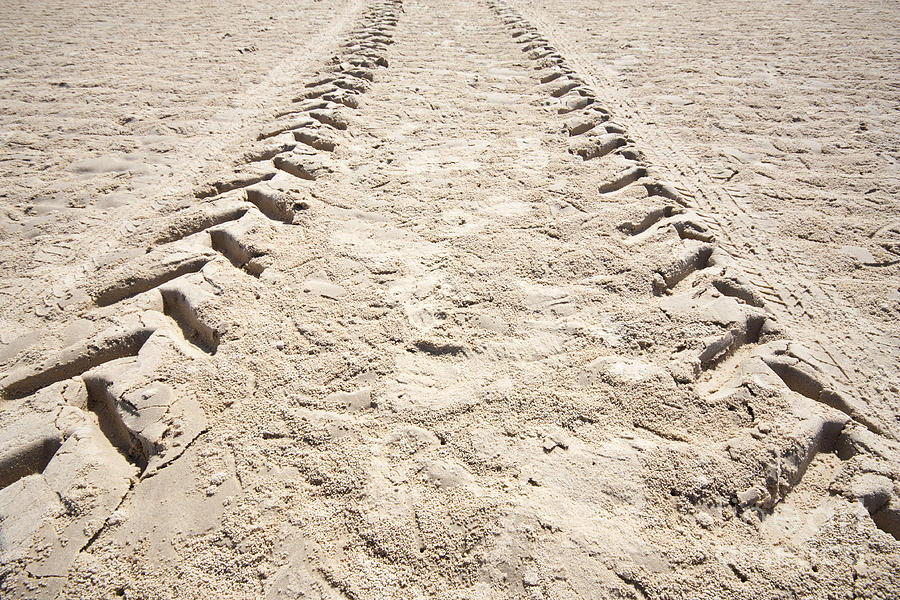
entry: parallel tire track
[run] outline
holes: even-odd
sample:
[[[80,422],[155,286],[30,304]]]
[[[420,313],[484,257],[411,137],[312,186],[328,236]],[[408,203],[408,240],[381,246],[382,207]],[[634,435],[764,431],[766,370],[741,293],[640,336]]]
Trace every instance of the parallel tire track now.
[[[896,338],[886,331],[876,333],[859,328],[851,339],[836,331],[842,323],[858,322],[859,316],[824,286],[798,275],[808,271],[791,252],[772,246],[770,240],[760,240],[766,228],[747,207],[745,191],[717,182],[662,129],[635,121],[630,126],[636,138],[647,141],[642,149],[666,176],[673,178],[672,185],[704,215],[719,244],[740,267],[758,294],[766,299],[770,308],[783,324],[802,338],[812,352],[811,358],[816,368],[825,373],[844,394],[853,397],[872,420],[893,421],[888,406],[881,410],[879,400],[900,387],[900,374],[883,366],[891,364],[897,351]],[[600,71],[579,58],[579,49],[569,42],[556,25],[542,19],[536,10],[525,7],[526,12],[538,31],[555,45],[558,54],[565,56],[573,71],[597,83],[596,90],[606,107],[621,106],[631,113],[640,112],[627,96],[616,94],[614,84]],[[881,424],[885,433],[896,440],[895,422]]]
[[[64,546],[44,555],[57,569],[71,563],[78,552],[96,539],[110,514],[120,506],[138,478],[151,476],[177,458],[208,427],[198,399],[178,397],[172,387],[151,377],[155,355],[211,360],[227,330],[216,317],[213,297],[204,287],[204,271],[208,264],[224,260],[258,278],[268,265],[266,249],[255,246],[249,235],[255,228],[290,226],[307,204],[273,184],[279,172],[309,180],[331,171],[320,152],[331,152],[348,124],[340,109],[355,109],[375,70],[388,65],[381,52],[390,43],[400,0],[385,0],[368,5],[337,56],[306,89],[310,90],[276,121],[272,131],[263,134],[248,163],[220,181],[195,192],[198,203],[169,216],[162,227],[135,232],[133,238],[147,240],[145,255],[99,273],[85,286],[86,310],[112,310],[120,324],[67,348],[40,363],[26,365],[7,373],[0,383],[4,426],[0,436],[0,500],[4,519],[23,520],[6,544],[13,554],[3,555],[8,567],[0,576],[5,579],[16,558],[40,537],[41,515],[54,513],[56,504],[78,493],[69,481],[58,481],[57,471],[82,472],[98,499],[91,511],[81,515],[81,529]],[[40,580],[40,585],[58,586],[64,580],[57,577]],[[38,561],[30,561],[26,573],[36,572]],[[9,502],[20,497],[17,510]]]
[[[800,481],[806,469],[819,452],[835,452],[844,460],[869,454],[890,462],[891,434],[864,403],[849,376],[826,343],[815,343],[821,352],[812,354],[806,347],[783,338],[784,333],[773,317],[788,311],[787,328],[800,328],[790,302],[766,278],[757,263],[778,264],[769,255],[746,257],[737,240],[750,239],[727,213],[717,209],[726,201],[747,216],[741,204],[725,190],[718,189],[699,169],[677,170],[697,183],[689,187],[660,182],[657,173],[671,171],[671,165],[656,169],[619,124],[611,122],[611,111],[598,105],[597,94],[538,29],[505,3],[492,1],[488,3],[511,29],[511,34],[539,70],[538,79],[549,87],[548,95],[559,100],[558,113],[570,118],[563,126],[572,138],[591,136],[590,140],[570,143],[570,151],[588,160],[616,153],[630,163],[616,178],[599,185],[599,193],[606,194],[634,185],[643,185],[648,195],[675,202],[652,211],[642,221],[623,223],[619,228],[632,238],[625,243],[634,248],[669,228],[683,248],[673,262],[659,267],[653,287],[655,295],[667,296],[685,279],[713,271],[709,280],[693,280],[693,298],[698,300],[698,283],[713,293],[736,299],[739,315],[721,336],[705,341],[699,354],[688,350],[670,366],[673,376],[682,383],[694,382],[702,371],[715,369],[743,346],[761,344],[741,364],[742,372],[777,376],[789,389],[826,408],[825,416],[811,419],[796,433],[796,447],[783,450],[797,465],[782,475],[766,494],[749,492],[737,499],[739,507],[772,510]],[[900,497],[881,493],[877,500],[864,495],[857,496],[879,527],[896,537],[900,536]],[[720,394],[736,394],[746,383],[740,376],[720,390]],[[698,307],[703,312],[718,304],[717,300]],[[715,189],[714,201],[703,189]]]

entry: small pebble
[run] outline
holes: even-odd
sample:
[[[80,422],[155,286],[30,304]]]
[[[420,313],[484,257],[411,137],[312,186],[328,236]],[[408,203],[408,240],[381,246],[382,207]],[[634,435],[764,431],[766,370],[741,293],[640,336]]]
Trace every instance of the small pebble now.
[[[111,514],[107,520],[107,524],[111,526],[116,526],[121,524],[127,520],[128,516],[126,512],[120,510],[116,510]]]
[[[714,524],[714,520],[712,516],[704,512],[700,512],[696,514],[696,519],[699,525],[704,528],[707,529],[711,528]]]

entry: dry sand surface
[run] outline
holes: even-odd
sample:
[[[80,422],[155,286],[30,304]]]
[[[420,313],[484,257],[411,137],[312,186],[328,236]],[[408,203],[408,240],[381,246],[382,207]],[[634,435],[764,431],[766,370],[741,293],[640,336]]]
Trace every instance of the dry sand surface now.
[[[896,3],[510,0],[305,0],[278,4],[205,2],[45,2],[0,4],[0,594],[4,598],[643,599],[896,598],[900,593],[900,16]]]

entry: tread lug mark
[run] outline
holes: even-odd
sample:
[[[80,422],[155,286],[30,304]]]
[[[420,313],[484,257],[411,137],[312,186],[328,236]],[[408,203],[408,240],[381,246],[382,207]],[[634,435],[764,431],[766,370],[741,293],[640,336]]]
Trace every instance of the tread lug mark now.
[[[250,207],[248,203],[223,199],[208,202],[186,208],[173,214],[163,229],[152,237],[153,244],[166,244],[180,240],[219,224],[238,219],[244,215]]]
[[[339,77],[331,75],[327,75],[325,76],[321,76],[317,79],[311,82],[306,83],[305,86],[308,89],[317,87],[327,85],[340,79]],[[303,94],[293,99],[294,102],[300,102],[307,99]]]
[[[687,316],[693,320],[721,327],[721,332],[700,339],[699,349],[691,348],[676,353],[670,363],[670,371],[679,383],[691,383],[697,380],[701,372],[715,368],[739,349],[749,344],[758,344],[762,338],[771,339],[781,333],[766,311],[739,301],[737,297],[720,296],[710,287],[704,287],[700,294],[685,293],[669,297],[661,302],[660,307],[669,316]]]
[[[4,411],[4,426],[0,432],[0,519],[3,524],[4,560],[15,561],[29,557],[28,572],[52,574],[49,586],[41,591],[53,593],[53,584],[63,585],[66,573],[76,556],[103,526],[109,514],[116,509],[129,490],[138,471],[110,443],[78,404],[87,405],[86,390],[81,382],[58,383],[34,397]],[[17,455],[31,464],[24,465],[31,473],[22,472],[23,465],[10,462]],[[65,527],[47,518],[56,515],[65,515]],[[85,501],[85,489],[90,490],[90,501]],[[33,447],[40,438],[43,449]]]
[[[332,82],[327,82],[312,88],[292,100],[294,102],[303,102],[320,98],[325,94],[337,91],[339,88]]]
[[[792,433],[787,436],[786,442],[779,453],[780,459],[776,477],[771,477],[767,484],[761,484],[759,488],[768,488],[765,495],[748,491],[738,494],[742,507],[755,506],[764,510],[771,511],[800,483],[808,468],[818,454],[832,452],[838,444],[841,433],[848,421],[845,416],[833,413],[824,413],[820,411],[801,420]]]
[[[686,247],[671,263],[659,269],[653,283],[653,293],[658,296],[663,295],[692,273],[708,267],[715,248],[708,244],[697,244]]]
[[[297,119],[266,132],[260,133],[257,137],[258,141],[264,140],[284,134],[300,128],[306,127],[311,125],[315,125],[315,121],[305,118],[303,119]],[[260,182],[256,181],[244,186],[239,187],[246,187]],[[208,195],[216,195],[221,192],[216,192],[218,193]],[[286,114],[293,114],[293,112],[285,113]],[[206,196],[197,195],[201,198]]]
[[[334,103],[341,104],[349,108],[354,109],[359,108],[359,98],[358,94],[346,92],[347,91],[340,91],[323,95],[323,99]]]
[[[808,399],[810,404],[794,410],[799,422],[778,453],[778,465],[770,468],[767,480],[736,494],[739,510],[755,507],[770,512],[799,484],[807,470],[819,453],[834,453],[846,465],[832,480],[829,491],[860,502],[866,509],[876,526],[895,538],[900,540],[900,498],[894,492],[895,482],[883,473],[892,471],[888,465],[900,449],[896,443],[881,436],[869,425],[857,421],[831,396],[836,395],[825,375],[792,353],[796,351],[801,355],[809,352],[794,342],[780,341],[761,346],[752,357],[742,363],[743,374],[727,389],[719,393],[727,394],[744,385],[745,381],[767,381]],[[865,457],[866,461],[858,464],[850,460],[857,456]]]
[[[626,131],[625,128],[618,124],[612,122],[608,122],[604,124],[604,129],[609,133],[614,133],[622,135],[625,135]]]
[[[607,115],[598,112],[591,115],[575,117],[566,122],[565,128],[570,136],[578,136],[592,130],[597,126],[601,124],[608,119]]]
[[[618,150],[617,153],[620,156],[634,162],[645,162],[645,156],[641,151],[634,147],[629,145],[625,145]]]
[[[334,128],[338,130],[344,130],[348,129],[349,123],[344,117],[334,110],[317,110],[309,112],[309,116],[323,124]]]
[[[585,160],[589,160],[602,157],[627,144],[627,140],[616,134],[605,134],[607,135],[597,136],[591,135],[581,139],[569,148],[569,152],[577,155]]]
[[[600,185],[598,188],[599,193],[605,194],[617,191],[637,181],[642,178],[647,176],[647,169],[642,166],[634,166],[628,168],[613,180]]]
[[[593,100],[587,97],[581,96],[580,95],[568,98],[557,110],[558,114],[567,114],[584,108],[592,104]]]
[[[209,317],[204,318],[204,311],[202,305],[213,296],[188,278],[182,278],[159,287],[163,299],[164,313],[170,317],[181,327],[184,338],[210,354],[215,354],[219,344],[224,327],[220,326],[211,326]]]
[[[254,209],[237,221],[210,229],[209,232],[213,247],[231,261],[233,265],[244,270],[254,276],[259,277],[266,267],[264,260],[265,252],[253,244],[248,235],[252,230],[267,226],[270,221],[266,220],[260,211]]]
[[[37,366],[27,366],[11,371],[0,383],[4,398],[21,398],[33,393],[39,389],[81,374],[90,369],[100,365],[123,357],[136,355],[155,330],[155,326],[151,324],[137,323],[130,326],[112,328],[92,339],[66,348],[50,359]]]
[[[83,407],[98,414],[101,429],[117,448],[144,472],[153,456],[164,455],[168,447],[180,445],[181,436],[191,432],[198,433],[205,425],[205,416],[196,401],[177,398],[168,386],[154,381],[152,364],[160,355],[183,356],[191,353],[165,317],[153,310],[129,316],[134,323],[127,326],[117,326],[63,350],[40,365],[22,368],[9,374],[0,384],[5,398],[18,399],[30,396],[38,399],[55,393],[53,388],[74,377],[81,376],[88,394]],[[161,424],[175,418],[173,406],[190,415],[190,423],[178,418],[179,426],[174,436]],[[117,399],[112,407],[108,388],[115,384]],[[196,313],[188,325],[195,325],[200,321]],[[190,301],[199,302],[196,293]],[[145,354],[153,357],[144,362]]]
[[[712,368],[745,344],[753,344],[758,342],[766,320],[766,315],[748,312],[744,320],[736,323],[720,336],[705,340],[705,346],[697,357],[701,369],[706,370]]]
[[[766,308],[766,300],[759,294],[751,283],[738,272],[730,272],[727,268],[725,272],[721,277],[717,277],[712,280],[712,284],[721,294],[739,299],[746,304],[761,309]]]
[[[693,204],[684,197],[683,193],[668,184],[655,182],[645,183],[644,185],[649,195],[662,197],[675,202],[684,207],[693,207]]]
[[[674,228],[680,239],[688,239],[710,243],[714,241],[714,236],[703,223],[701,217],[694,212],[675,206],[668,205],[653,210],[649,213],[639,223],[629,222],[621,224],[618,228],[633,237],[625,240],[626,245],[632,245],[639,244],[656,235],[662,230]]]
[[[567,74],[563,71],[559,70],[552,70],[547,73],[543,74],[539,79],[542,84],[546,84],[557,80]]]
[[[359,68],[354,68],[352,65],[347,64],[343,65],[338,65],[332,72],[345,75],[351,77],[371,82],[374,81],[374,75],[371,70]]]
[[[562,61],[562,57],[550,49],[542,49],[529,52],[528,57],[533,60],[549,59],[560,62]]]
[[[208,197],[220,195],[233,190],[250,186],[272,178],[275,174],[267,169],[263,168],[254,170],[258,172],[245,172],[237,173],[233,178],[216,182],[196,194],[197,199],[203,199]]]
[[[105,376],[101,367],[97,372],[86,372],[81,376],[88,391],[88,409],[97,415],[100,428],[103,433],[127,460],[139,468],[142,473],[148,465],[149,457],[153,449],[150,441],[144,437],[127,428],[118,409],[118,400],[112,391],[113,381]],[[136,407],[128,406],[132,412],[137,412]]]
[[[203,410],[195,399],[189,396],[178,396],[168,384],[153,381],[142,374],[141,354],[135,358],[112,362],[82,375],[88,392],[88,409],[98,415],[101,429],[114,446],[131,462],[139,468],[143,477],[151,476],[159,469],[181,455],[185,447],[206,429],[207,423]],[[157,346],[164,352],[171,354],[172,339],[158,333],[148,344]]]
[[[365,82],[357,79],[339,78],[333,80],[333,84],[338,88],[357,93],[364,93],[368,91],[369,87]]]
[[[644,232],[661,221],[668,219],[676,215],[680,215],[684,214],[684,209],[675,206],[667,205],[652,210],[644,216],[642,220],[638,222],[629,221],[619,225],[617,228],[631,236],[635,236]]]
[[[275,118],[280,118],[301,113],[306,113],[315,110],[329,109],[333,104],[321,97],[314,100],[300,100],[294,102],[295,106],[293,106],[289,109],[275,114]]]
[[[98,306],[107,306],[157,287],[162,284],[185,274],[199,271],[216,256],[211,250],[200,247],[187,247],[174,241],[174,247],[167,245],[155,249],[136,260],[131,261],[102,278],[101,283],[88,293]]]
[[[62,442],[55,428],[46,427],[47,423],[29,423],[27,427],[20,427],[13,423],[7,423],[5,427],[23,434],[21,438],[13,440],[3,439],[0,444],[0,489],[4,488],[29,475],[42,473],[60,447]]]
[[[275,155],[293,150],[297,145],[290,143],[286,143],[284,144],[276,145],[248,151],[244,156],[244,160],[247,162],[261,162],[271,160]]]
[[[290,154],[276,156],[274,160],[274,164],[276,168],[285,172],[298,178],[312,181],[335,170],[324,161],[315,155],[305,154],[299,154],[295,152]]]
[[[316,129],[308,128],[301,128],[303,129],[294,130],[293,133],[295,140],[317,150],[332,152],[335,150],[337,144],[335,140],[318,132]]]
[[[884,435],[882,426],[866,417],[861,411],[861,407],[850,397],[837,390],[837,386],[819,369],[803,357],[809,352],[800,345],[795,343],[779,343],[770,354],[762,356],[762,360],[784,383],[791,390],[803,396],[837,410],[860,423],[876,434]]]
[[[264,215],[270,219],[287,223],[292,223],[295,217],[296,211],[306,209],[307,203],[294,201],[290,194],[266,187],[255,186],[246,189],[247,200],[258,208]]]
[[[367,69],[374,70],[377,65],[375,60],[373,60],[356,56],[345,57],[345,62],[353,66]]]

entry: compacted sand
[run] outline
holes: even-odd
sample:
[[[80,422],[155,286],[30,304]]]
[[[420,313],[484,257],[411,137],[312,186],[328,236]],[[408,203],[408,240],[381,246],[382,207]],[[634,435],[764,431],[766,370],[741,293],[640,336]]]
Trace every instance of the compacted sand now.
[[[893,598],[900,594],[900,100],[900,12],[892,3],[449,0],[300,1],[273,5],[249,2],[4,3],[0,9],[0,589],[3,598],[753,598]]]

